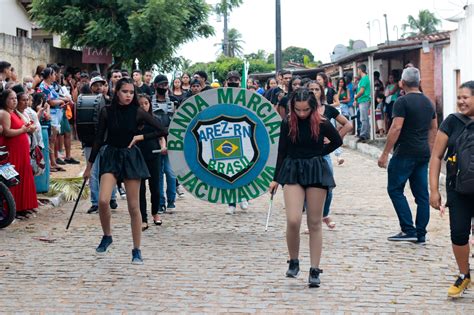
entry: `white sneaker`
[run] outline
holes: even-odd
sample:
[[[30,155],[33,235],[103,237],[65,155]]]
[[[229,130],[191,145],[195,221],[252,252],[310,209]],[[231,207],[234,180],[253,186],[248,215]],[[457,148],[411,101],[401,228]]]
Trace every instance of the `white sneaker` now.
[[[236,208],[235,206],[228,206],[227,213],[227,214],[231,215],[235,214]]]
[[[249,205],[247,201],[243,201],[240,203],[240,207],[242,210],[246,210],[248,209],[248,205]]]
[[[183,185],[178,185],[176,188],[177,193],[180,198],[183,198],[185,193],[185,191],[183,187],[181,186]]]

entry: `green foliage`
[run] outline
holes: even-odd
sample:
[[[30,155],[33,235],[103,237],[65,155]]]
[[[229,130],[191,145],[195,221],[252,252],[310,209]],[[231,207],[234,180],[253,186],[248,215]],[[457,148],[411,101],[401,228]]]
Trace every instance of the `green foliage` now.
[[[83,179],[82,177],[78,178],[73,178],[55,179],[51,179],[50,184],[50,195],[56,195],[61,193],[64,195],[64,199],[68,202],[74,200],[78,197],[79,192],[82,185]],[[87,199],[89,195],[89,189],[85,188],[81,197],[83,199]]]
[[[143,67],[149,67],[155,63],[161,63],[171,58],[176,50],[180,45],[197,37],[207,37],[214,34],[214,29],[206,22],[211,8],[202,0],[104,0],[100,1],[60,0],[33,0],[30,11],[33,19],[47,31],[61,34],[70,47],[82,47],[86,46],[111,49],[117,63],[138,58]]]
[[[408,23],[402,25],[402,29],[404,32],[403,37],[408,37],[415,36],[432,34],[437,32],[438,28],[441,24],[441,20],[437,18],[433,13],[426,9],[424,10],[420,10],[418,15],[418,19],[409,14],[408,19]]]
[[[245,55],[245,58],[248,60],[267,60],[268,56],[268,55],[265,50],[259,49],[256,53],[252,53]]]
[[[243,0],[221,0],[220,2],[215,5],[215,10],[216,14],[221,15],[225,13],[227,13],[231,11],[235,8],[240,6],[243,2]]]
[[[311,63],[314,59],[314,56],[308,49],[299,47],[291,46],[289,47],[288,47],[282,51],[282,59],[283,63],[287,63],[291,61],[297,63],[304,64],[304,56],[308,56]]]
[[[284,66],[289,62],[293,62],[303,64],[309,67],[317,66],[319,63],[314,61],[314,56],[308,49],[292,46],[290,46],[282,51],[282,59]],[[274,53],[270,53],[266,59],[268,64],[269,63],[273,64],[275,59]],[[306,61],[304,60],[306,56]]]
[[[204,63],[197,63],[188,68],[186,72],[193,73],[199,70],[203,70],[207,72],[209,77],[211,77],[211,73],[214,72],[215,78],[219,80],[222,84],[226,78],[228,72],[234,70],[240,73],[242,72],[243,65],[244,61],[241,59],[233,57],[226,57],[222,55],[214,62]],[[264,60],[256,59],[258,60],[249,60],[249,74],[253,73],[270,72],[276,69],[273,64],[269,64]]]

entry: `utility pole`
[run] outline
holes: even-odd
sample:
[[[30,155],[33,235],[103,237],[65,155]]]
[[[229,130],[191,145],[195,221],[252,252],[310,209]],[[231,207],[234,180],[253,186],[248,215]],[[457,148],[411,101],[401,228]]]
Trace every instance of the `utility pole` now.
[[[278,71],[282,69],[282,57],[281,36],[281,5],[280,0],[276,0],[276,44],[275,59],[275,63],[276,71]]]
[[[390,44],[389,37],[388,25],[387,18],[387,14],[383,14],[385,20],[386,34],[387,41],[386,44],[388,45]]]
[[[223,8],[224,28],[224,37],[223,52],[225,56],[229,56],[229,48],[228,29],[228,19],[227,4],[225,4]]]

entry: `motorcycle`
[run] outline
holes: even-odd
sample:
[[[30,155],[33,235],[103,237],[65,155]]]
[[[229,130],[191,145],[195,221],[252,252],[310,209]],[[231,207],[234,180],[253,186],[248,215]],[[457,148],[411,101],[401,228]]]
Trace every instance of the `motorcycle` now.
[[[8,157],[9,155],[6,146],[0,146],[0,228],[4,228],[8,226],[12,223],[15,218],[16,214],[16,208],[14,199],[9,189],[11,187],[19,184],[20,181],[19,174],[15,169],[14,165],[10,164],[8,161]]]

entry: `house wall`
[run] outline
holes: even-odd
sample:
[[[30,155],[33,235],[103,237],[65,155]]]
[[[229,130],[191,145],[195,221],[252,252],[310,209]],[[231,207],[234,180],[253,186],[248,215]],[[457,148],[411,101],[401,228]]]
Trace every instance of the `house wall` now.
[[[456,95],[458,84],[468,81],[474,80],[474,64],[473,60],[474,44],[474,4],[471,4],[466,10],[466,18],[458,22],[458,29],[452,32],[449,46],[444,47],[442,56],[443,62],[443,111],[444,117],[456,111]],[[457,76],[459,76],[459,82],[457,82]]]
[[[32,24],[29,19],[26,12],[22,6],[15,0],[0,0],[0,33],[4,33],[13,36],[17,36],[17,28],[18,28],[28,31],[28,38],[31,38],[32,34]]]
[[[25,76],[33,74],[37,66],[41,64],[45,65],[49,63],[62,63],[68,66],[77,67],[82,67],[82,52],[73,50],[54,48],[50,44],[32,40],[27,38],[21,38],[4,34],[0,34],[0,60],[5,60],[11,63],[15,69],[20,79]]]
[[[435,88],[434,75],[435,61],[434,50],[432,49],[426,53],[421,49],[419,50],[420,56],[420,63],[419,67],[421,79],[421,85],[423,92],[434,104],[436,100],[435,97]]]

